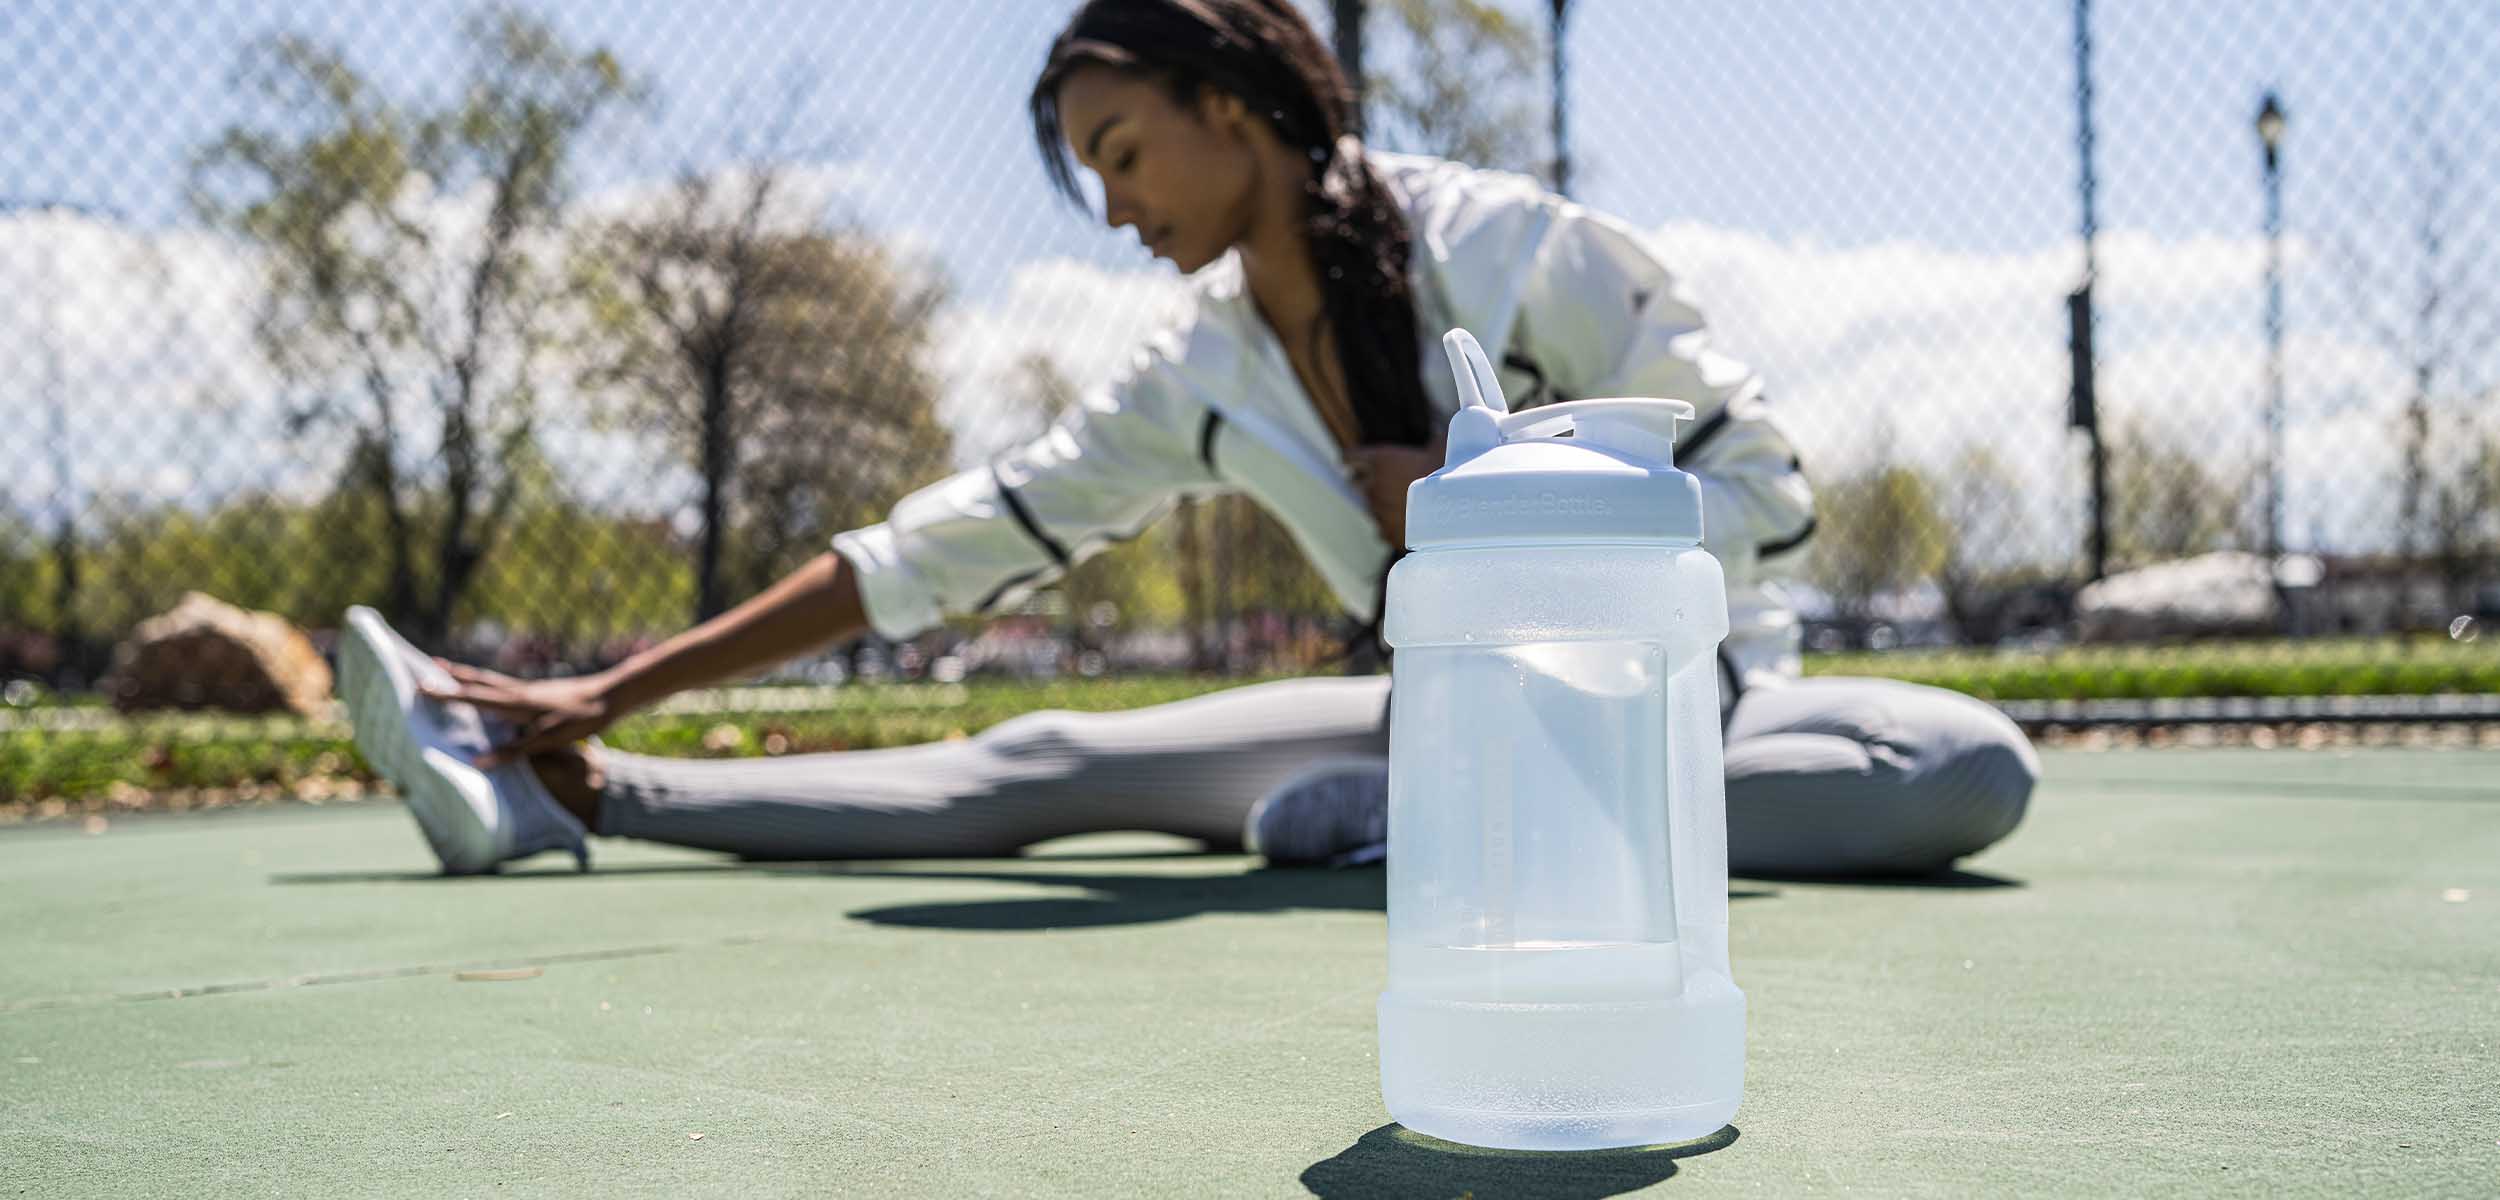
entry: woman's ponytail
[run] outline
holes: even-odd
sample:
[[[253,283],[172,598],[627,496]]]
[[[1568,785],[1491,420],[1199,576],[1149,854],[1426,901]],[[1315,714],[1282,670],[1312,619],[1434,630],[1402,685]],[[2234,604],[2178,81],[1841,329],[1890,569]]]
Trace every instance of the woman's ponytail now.
[[[1338,347],[1340,362],[1365,442],[1421,446],[1432,441],[1432,413],[1421,386],[1421,354],[1409,274],[1412,234],[1396,199],[1363,158],[1359,141],[1342,136],[1307,188],[1311,209],[1306,233],[1323,296],[1323,310]]]

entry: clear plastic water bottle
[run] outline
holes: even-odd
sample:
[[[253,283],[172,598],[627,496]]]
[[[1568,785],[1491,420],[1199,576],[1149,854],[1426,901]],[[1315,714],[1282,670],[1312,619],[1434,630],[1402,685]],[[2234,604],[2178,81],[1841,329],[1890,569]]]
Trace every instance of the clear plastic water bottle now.
[[[1465,1144],[1518,1149],[1591,1149],[1685,1140],[1716,1132],[1736,1113],[1742,1091],[1744,1004],[1728,959],[1724,791],[1716,651],[1729,626],[1721,566],[1702,549],[1699,482],[1672,466],[1675,431],[1692,406],[1669,399],[1589,399],[1509,415],[1484,353],[1463,329],[1445,337],[1464,402],[1450,425],[1446,465],[1409,489],[1406,555],[1389,575],[1384,636],[1394,648],[1389,806],[1388,983],[1378,1005],[1382,1094],[1391,1115],[1412,1130]]]

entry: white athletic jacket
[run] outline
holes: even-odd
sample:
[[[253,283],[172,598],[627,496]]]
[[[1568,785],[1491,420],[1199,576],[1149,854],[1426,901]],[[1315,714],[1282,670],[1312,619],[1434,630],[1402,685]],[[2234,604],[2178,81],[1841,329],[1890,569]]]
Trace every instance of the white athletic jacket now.
[[[903,498],[883,523],[837,535],[832,545],[855,569],[873,628],[891,640],[915,635],[950,614],[979,615],[1005,609],[1103,546],[1137,536],[1181,499],[1235,492],[1253,497],[1292,535],[1349,613],[1372,621],[1391,553],[1278,341],[1250,303],[1237,257],[1229,255],[1194,275],[1195,311],[1142,345],[1118,377],[1085,395],[1076,413],[1031,443]],[[1701,315],[1631,227],[1547,192],[1531,178],[1427,158],[1370,151],[1370,159],[1403,206],[1415,236],[1410,264],[1427,393],[1445,423],[1458,403],[1439,337],[1463,326],[1488,348],[1501,347],[1503,387],[1513,410],[1572,397],[1640,396],[1688,399],[1699,414],[1679,438],[1678,463],[1702,482],[1705,547],[1724,565],[1732,628],[1722,652],[1727,702],[1758,673],[1796,674],[1796,620],[1774,581],[1797,563],[1814,525],[1811,494],[1790,444],[1771,422],[1756,375],[1713,349]]]

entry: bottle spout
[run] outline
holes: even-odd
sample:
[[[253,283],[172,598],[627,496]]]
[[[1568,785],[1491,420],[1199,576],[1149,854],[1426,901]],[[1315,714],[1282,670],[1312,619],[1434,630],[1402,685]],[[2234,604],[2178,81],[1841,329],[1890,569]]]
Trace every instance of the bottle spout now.
[[[1495,416],[1508,415],[1507,403],[1492,365],[1477,340],[1465,328],[1453,328],[1444,335],[1443,344],[1455,378],[1462,411],[1472,407],[1490,408]]]
[[[1457,387],[1461,407],[1449,424],[1445,467],[1455,465],[1508,441],[1556,435],[1567,428],[1581,444],[1600,446],[1671,467],[1680,424],[1694,418],[1695,409],[1687,402],[1669,399],[1600,398],[1550,404],[1511,414],[1491,363],[1477,340],[1465,328],[1452,328],[1442,338]]]
[[[1489,451],[1503,440],[1501,420],[1508,413],[1506,401],[1490,362],[1474,337],[1464,328],[1453,328],[1444,335],[1443,343],[1456,383],[1461,405],[1449,424],[1444,469]]]

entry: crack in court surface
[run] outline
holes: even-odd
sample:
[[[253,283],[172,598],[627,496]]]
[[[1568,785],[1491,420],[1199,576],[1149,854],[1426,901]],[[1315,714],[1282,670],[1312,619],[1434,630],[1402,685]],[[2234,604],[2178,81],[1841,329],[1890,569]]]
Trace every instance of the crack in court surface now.
[[[329,985],[379,982],[423,976],[488,971],[506,971],[664,955],[692,949],[754,944],[766,940],[759,935],[741,935],[717,940],[674,943],[455,963],[384,967],[338,972],[302,974],[255,980],[126,992],[30,999],[0,1003],[0,1016],[122,1003],[192,998]]]

